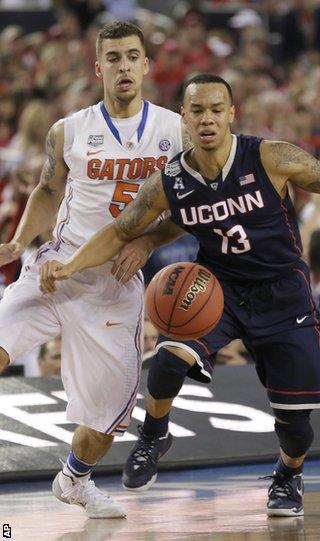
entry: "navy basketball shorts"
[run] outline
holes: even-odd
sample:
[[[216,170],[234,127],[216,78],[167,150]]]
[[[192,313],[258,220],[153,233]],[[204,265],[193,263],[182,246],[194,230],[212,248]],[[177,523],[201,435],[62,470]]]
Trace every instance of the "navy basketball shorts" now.
[[[189,351],[196,358],[196,364],[188,371],[188,376],[198,381],[210,382],[217,351],[236,338],[241,338],[253,358],[259,378],[267,390],[271,407],[281,409],[292,410],[320,408],[320,330],[319,315],[311,295],[308,270],[304,264],[300,263],[296,267],[274,281],[245,284],[233,283],[222,283],[225,297],[225,308],[220,322],[210,333],[201,339],[183,342],[160,335],[157,345],[157,350],[165,345],[177,345]]]

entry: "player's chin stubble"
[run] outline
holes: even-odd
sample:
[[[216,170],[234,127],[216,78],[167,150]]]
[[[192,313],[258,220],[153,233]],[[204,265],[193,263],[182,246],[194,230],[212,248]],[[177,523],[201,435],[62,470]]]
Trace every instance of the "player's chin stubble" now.
[[[133,92],[123,93],[117,94],[117,99],[121,102],[126,103],[131,101],[135,98],[137,93],[136,91],[131,91]]]

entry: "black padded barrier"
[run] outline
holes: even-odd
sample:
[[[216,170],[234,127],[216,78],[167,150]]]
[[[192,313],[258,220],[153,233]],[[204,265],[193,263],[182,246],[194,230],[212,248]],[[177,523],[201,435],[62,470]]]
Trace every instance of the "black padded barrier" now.
[[[203,385],[187,379],[173,408],[171,418],[174,424],[171,429],[175,437],[172,449],[160,462],[160,469],[171,469],[259,462],[274,460],[277,455],[277,441],[273,429],[273,420],[265,391],[261,385],[252,365],[238,367],[218,366],[214,372],[214,382],[210,385]],[[66,404],[60,377],[38,378],[8,377],[0,379],[0,482],[49,478],[60,469],[59,458],[63,459],[67,456],[72,435],[75,425],[66,422],[64,412]],[[98,473],[108,474],[119,473],[134,443],[137,432],[137,425],[141,423],[144,417],[147,371],[143,369],[140,388],[140,393],[129,430],[125,437],[117,439],[108,455],[102,459],[96,469]],[[312,422],[315,432],[315,440],[308,456],[320,456],[320,414],[315,410],[312,415]]]

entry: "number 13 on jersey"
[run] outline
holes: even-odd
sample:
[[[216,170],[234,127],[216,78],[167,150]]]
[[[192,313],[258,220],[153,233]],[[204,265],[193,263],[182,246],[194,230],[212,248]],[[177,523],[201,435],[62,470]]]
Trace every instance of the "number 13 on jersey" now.
[[[250,251],[251,247],[250,243],[245,231],[241,225],[237,225],[228,230],[229,231],[224,232],[220,229],[213,229],[214,232],[222,237],[221,250],[223,254],[233,253],[236,254],[240,254],[245,252]]]

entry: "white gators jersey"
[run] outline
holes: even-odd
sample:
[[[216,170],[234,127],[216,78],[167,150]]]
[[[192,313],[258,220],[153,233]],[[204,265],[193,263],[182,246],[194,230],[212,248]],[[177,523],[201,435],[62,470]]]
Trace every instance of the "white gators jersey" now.
[[[64,159],[69,169],[65,195],[60,207],[53,235],[58,247],[62,243],[77,248],[89,239],[97,230],[113,221],[129,202],[135,198],[140,186],[155,170],[162,169],[169,160],[182,150],[180,115],[145,101],[143,105],[141,120],[136,132],[130,141],[125,142],[121,141],[121,135],[111,120],[102,102],[74,114],[64,119]]]

